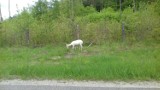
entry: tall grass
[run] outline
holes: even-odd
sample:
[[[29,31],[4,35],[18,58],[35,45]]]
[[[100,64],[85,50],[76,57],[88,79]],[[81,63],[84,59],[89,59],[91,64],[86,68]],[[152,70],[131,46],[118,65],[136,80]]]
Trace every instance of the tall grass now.
[[[83,51],[78,50],[68,50],[64,47],[59,47],[61,46],[56,47],[50,46],[38,48],[29,48],[23,47],[13,48],[0,48],[0,78],[3,79],[11,79],[15,78],[28,79],[63,79],[86,80],[160,80],[160,48],[158,44],[150,45],[147,46],[143,44],[128,45],[113,43],[114,44],[109,44],[98,46],[84,47]]]

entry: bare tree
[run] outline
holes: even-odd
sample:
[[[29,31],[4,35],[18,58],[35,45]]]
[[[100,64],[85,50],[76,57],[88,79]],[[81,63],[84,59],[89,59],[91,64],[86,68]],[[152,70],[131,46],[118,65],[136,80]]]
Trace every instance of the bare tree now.
[[[10,0],[8,0],[8,7],[9,19],[11,17],[10,6]]]
[[[18,4],[16,4],[17,12],[19,15],[19,11]]]
[[[0,22],[4,21],[3,20],[1,9],[1,3],[0,5]]]

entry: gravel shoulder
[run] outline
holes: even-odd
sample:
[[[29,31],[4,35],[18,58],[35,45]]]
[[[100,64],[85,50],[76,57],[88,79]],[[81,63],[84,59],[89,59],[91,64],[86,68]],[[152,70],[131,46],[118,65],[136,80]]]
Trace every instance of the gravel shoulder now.
[[[76,86],[91,87],[138,87],[151,88],[155,87],[153,88],[160,88],[160,81],[131,81],[127,82],[121,81],[80,81],[68,80],[70,81],[64,80],[25,80],[15,79],[13,80],[0,80],[0,85],[43,85],[58,86]]]

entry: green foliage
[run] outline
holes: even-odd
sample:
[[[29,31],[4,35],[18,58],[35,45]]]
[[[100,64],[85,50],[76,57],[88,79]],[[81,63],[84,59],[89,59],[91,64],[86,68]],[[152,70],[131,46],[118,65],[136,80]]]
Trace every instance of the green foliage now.
[[[115,12],[112,8],[108,8],[101,11],[102,12],[97,12],[90,14],[89,14],[84,17],[85,19],[86,20],[90,22],[98,22],[100,20],[115,20],[119,21],[120,19],[120,13],[119,12]]]
[[[48,4],[46,0],[37,0],[39,1],[35,3],[35,6],[33,6],[32,11],[32,13],[33,17],[39,20],[40,20],[42,15],[48,12]]]
[[[81,9],[80,7],[78,11],[79,11],[77,14],[77,16],[84,16],[94,13],[96,13],[96,10],[92,7],[81,7]]]
[[[128,8],[123,11],[122,18],[123,22],[125,22],[125,26],[126,34],[129,39],[129,40],[134,41],[134,40],[139,41],[150,40],[154,40],[154,38],[152,38],[152,33],[153,35],[154,29],[160,28],[159,27],[160,21],[160,17],[158,15],[154,10],[154,4],[152,5],[144,4],[141,6],[139,6],[144,8],[140,8],[140,10],[136,12],[134,12],[133,13],[132,8]],[[159,37],[157,34],[155,37]]]
[[[108,41],[113,42],[121,41],[122,37],[122,23],[124,23],[125,36],[125,40],[129,42],[144,41],[155,41],[155,42],[159,41],[160,25],[159,4],[159,0],[155,0],[148,2],[148,0],[135,0],[137,2],[133,3],[134,0],[128,0],[129,1],[122,0],[123,10],[119,12],[119,0],[104,0],[100,1],[96,0],[95,1],[91,0],[52,0],[49,2],[45,0],[38,0],[34,6],[30,7],[31,10],[25,9],[18,15],[11,19],[6,20],[0,24],[0,46],[28,45],[33,46],[38,46],[52,44],[63,44],[69,42],[74,39],[78,32],[80,38],[84,40],[86,44],[93,42],[96,44],[102,44],[108,42]],[[97,12],[94,5],[98,6],[99,4],[103,4],[101,10]],[[84,7],[84,2],[90,4]]]
[[[50,15],[48,15],[51,19],[55,19],[59,17],[58,16],[60,15],[60,4],[58,0],[51,0],[53,1],[49,3],[51,3],[51,6],[50,6],[48,14]]]
[[[159,7],[160,3],[160,0],[157,0],[156,4],[155,5],[155,10],[160,16],[160,5]]]
[[[121,32],[120,28],[121,30],[120,23],[118,21],[114,20],[110,21],[102,20],[98,22],[93,22],[89,23],[81,24],[81,36],[84,41],[89,44],[91,43],[98,44],[104,44],[111,41],[119,41],[121,36],[121,34],[120,30]]]
[[[123,10],[128,7],[133,7],[134,11],[135,10],[139,9],[139,3],[151,4],[152,2],[156,2],[159,0],[82,0],[83,1],[83,5],[86,6],[93,6],[96,10],[100,12],[102,10],[109,7],[113,8],[115,10],[119,10],[120,8],[120,1],[121,1],[121,6],[122,10]]]
[[[155,40],[156,42],[157,40],[159,44],[160,38],[160,28],[154,28],[152,32],[151,33],[151,38]]]
[[[33,20],[34,20],[32,16],[26,11],[28,10],[24,10],[21,14],[16,17],[6,21],[2,23],[2,32],[3,30],[1,38],[3,40],[0,40],[0,41],[4,42],[1,44],[8,45],[26,45],[26,38],[27,40],[26,35],[26,31],[29,31],[30,28],[30,24],[31,26]]]

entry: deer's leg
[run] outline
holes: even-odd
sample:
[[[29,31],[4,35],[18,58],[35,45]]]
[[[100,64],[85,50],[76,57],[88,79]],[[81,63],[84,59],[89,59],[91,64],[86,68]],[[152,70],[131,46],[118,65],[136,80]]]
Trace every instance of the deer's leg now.
[[[83,47],[81,43],[80,45],[81,51]]]
[[[72,49],[74,49],[74,45],[72,45]]]

